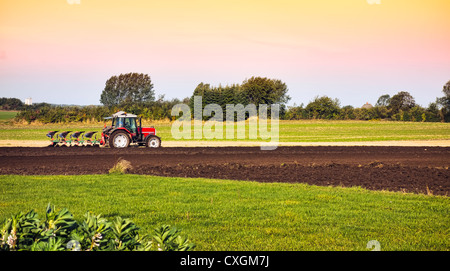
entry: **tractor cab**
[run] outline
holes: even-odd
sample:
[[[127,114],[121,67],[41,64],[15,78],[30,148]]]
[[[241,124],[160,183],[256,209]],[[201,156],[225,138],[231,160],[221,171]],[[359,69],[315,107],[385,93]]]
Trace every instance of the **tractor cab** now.
[[[111,126],[115,128],[123,128],[127,129],[130,133],[136,135],[138,132],[136,118],[136,116],[132,115],[134,116],[121,117],[113,118],[112,120],[112,124]]]
[[[102,146],[107,144],[111,147],[116,148],[121,148],[128,147],[130,143],[135,143],[139,145],[156,148],[160,146],[161,140],[156,134],[156,130],[152,127],[148,128],[143,128],[142,125],[141,118],[139,118],[139,124],[137,121],[138,117],[134,114],[130,114],[120,111],[109,117],[105,118],[105,120],[112,120],[111,126],[105,126],[102,132]]]

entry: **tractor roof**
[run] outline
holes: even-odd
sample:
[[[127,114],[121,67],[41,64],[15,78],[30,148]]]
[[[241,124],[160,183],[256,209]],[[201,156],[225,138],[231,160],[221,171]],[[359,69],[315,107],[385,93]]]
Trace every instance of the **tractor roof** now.
[[[118,112],[114,114],[110,117],[106,117],[105,119],[110,119],[120,117],[126,117],[137,118],[137,115],[131,114],[127,114],[126,112],[122,111],[118,111]]]

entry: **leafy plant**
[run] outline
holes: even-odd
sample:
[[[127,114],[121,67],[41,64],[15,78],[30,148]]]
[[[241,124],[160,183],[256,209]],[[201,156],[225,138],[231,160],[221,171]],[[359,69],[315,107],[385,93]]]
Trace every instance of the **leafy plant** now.
[[[139,246],[139,242],[137,241],[138,233],[139,228],[130,220],[121,218],[122,217],[115,217],[117,218],[113,221],[111,234],[114,238],[114,248],[117,250],[132,250],[138,246]]]
[[[37,215],[33,210],[25,214],[21,212],[17,214],[6,220],[3,226],[1,231],[0,244],[0,250],[9,250],[14,251],[32,245],[33,242],[31,240],[40,232],[39,225],[39,220],[37,219]]]
[[[153,237],[156,243],[158,250],[167,251],[187,251],[192,250],[195,246],[194,244],[190,243],[188,239],[180,235],[180,230],[174,227],[170,227],[169,225],[164,225],[156,229],[155,229]]]
[[[131,220],[117,217],[111,222],[99,215],[87,211],[82,222],[77,222],[69,211],[64,208],[58,211],[49,204],[46,210],[44,219],[40,220],[37,213],[33,211],[26,213],[18,213],[5,221],[0,233],[0,251],[17,251],[21,250],[40,251],[119,251],[124,250],[131,251],[136,250],[147,251],[151,250],[174,251],[183,251],[195,249],[195,244],[189,242],[188,238],[180,236],[181,230],[165,225],[155,229],[153,235],[139,235],[139,229]]]
[[[74,219],[72,214],[65,208],[62,209],[57,212],[54,206],[53,207],[49,204],[46,210],[46,216],[43,222],[41,235],[46,236],[54,236],[57,234],[62,237],[67,237],[70,231],[76,227],[76,222]]]
[[[110,223],[106,219],[101,217],[101,215],[96,215],[88,211],[85,215],[85,220],[81,222],[76,230],[72,232],[70,237],[71,241],[67,244],[67,248],[71,250],[80,250],[84,247],[84,250],[91,251],[96,250],[99,248],[104,248],[107,240],[103,238],[110,229]]]

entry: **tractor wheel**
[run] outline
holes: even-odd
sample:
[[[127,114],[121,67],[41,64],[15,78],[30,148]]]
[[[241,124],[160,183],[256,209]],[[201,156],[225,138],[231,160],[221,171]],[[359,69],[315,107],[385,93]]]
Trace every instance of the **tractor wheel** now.
[[[161,145],[161,141],[158,137],[154,136],[151,136],[147,138],[146,142],[146,146],[150,148],[159,148]]]
[[[124,148],[128,147],[130,143],[130,139],[127,133],[122,131],[117,131],[110,136],[109,142],[109,146],[112,148]]]

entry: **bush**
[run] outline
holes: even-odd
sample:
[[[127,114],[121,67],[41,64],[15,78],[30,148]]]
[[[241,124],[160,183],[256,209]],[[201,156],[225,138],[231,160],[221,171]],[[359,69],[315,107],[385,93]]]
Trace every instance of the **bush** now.
[[[124,251],[148,251],[152,250],[167,251],[186,251],[193,250],[195,245],[186,238],[181,236],[179,229],[166,225],[156,228],[152,234],[140,236],[138,227],[131,220],[118,217],[111,221],[90,212],[85,213],[85,219],[81,222],[77,222],[66,208],[57,211],[49,204],[46,211],[45,217],[41,220],[36,212],[32,210],[27,213],[18,213],[5,221],[0,233],[0,251]]]
[[[128,171],[132,169],[131,163],[128,161],[121,158],[118,161],[109,171],[110,174],[124,174],[128,172]]]
[[[329,97],[325,96],[320,97],[316,96],[314,100],[307,105],[305,109],[308,113],[311,119],[339,119],[340,107],[338,99],[333,99]]]
[[[9,98],[3,97],[1,98],[0,99],[0,110],[21,110],[24,106],[23,102],[20,100],[16,98]]]

